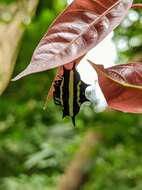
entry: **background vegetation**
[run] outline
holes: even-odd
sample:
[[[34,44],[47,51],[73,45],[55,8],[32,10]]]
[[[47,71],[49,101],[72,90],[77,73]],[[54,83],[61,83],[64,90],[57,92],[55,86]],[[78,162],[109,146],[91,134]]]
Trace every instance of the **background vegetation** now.
[[[90,106],[84,106],[79,116],[77,117],[76,128],[74,128],[68,119],[62,120],[61,114],[61,110],[51,102],[45,112],[43,109],[44,102],[55,71],[54,70],[29,76],[19,81],[10,84],[5,92],[0,98],[0,190],[55,190],[60,182],[62,174],[73,159],[79,148],[82,145],[84,137],[88,130],[95,132],[100,133],[102,137],[99,141],[98,145],[93,149],[93,153],[90,161],[88,165],[87,175],[80,186],[80,189],[85,190],[142,190],[142,119],[141,115],[129,114],[111,111],[109,110],[105,112],[98,114],[94,112],[94,108]],[[42,36],[52,21],[63,8],[66,4],[66,1],[60,0],[40,0],[35,16],[30,24],[26,26],[26,30],[23,38],[14,73],[14,75],[20,72],[29,62],[33,51]],[[128,16],[120,28],[116,30],[114,39],[118,48],[119,58],[119,63],[131,59],[141,59],[142,43],[142,12],[132,10],[129,14],[135,14],[135,19],[132,19],[132,16]],[[1,0],[0,4],[12,3],[12,0]],[[124,42],[124,48],[120,48],[120,42]]]

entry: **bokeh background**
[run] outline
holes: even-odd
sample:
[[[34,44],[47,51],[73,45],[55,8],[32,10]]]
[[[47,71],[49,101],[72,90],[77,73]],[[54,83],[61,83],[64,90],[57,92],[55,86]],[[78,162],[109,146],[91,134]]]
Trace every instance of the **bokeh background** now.
[[[84,105],[76,120],[76,128],[73,127],[69,118],[62,120],[62,116],[61,109],[54,105],[53,101],[49,102],[47,110],[43,111],[43,107],[50,84],[56,71],[52,70],[46,72],[26,77],[16,82],[10,82],[7,88],[0,97],[0,190],[80,190],[142,190],[142,115],[129,114],[108,110],[101,113],[96,113],[94,106],[88,105]],[[24,18],[20,24],[18,31],[22,30],[23,34],[19,41],[17,49],[18,49],[17,57],[13,76],[20,72],[29,63],[34,49],[52,21],[66,6],[66,0],[32,0],[28,1],[24,0],[0,0],[0,33],[3,27],[7,27],[12,23],[15,18],[16,13],[20,10]],[[116,29],[113,39],[117,49],[117,63],[123,63],[132,60],[142,61],[142,10],[130,10],[127,17],[118,29]],[[18,36],[17,32],[13,42],[10,42],[10,50],[0,54],[6,60],[8,56],[14,50],[13,44]],[[27,11],[27,2],[37,2],[32,13]],[[4,40],[5,44],[9,42],[8,38],[5,31],[0,37],[0,43]],[[4,73],[4,78],[0,78],[2,84],[12,74]],[[8,28],[11,35],[13,30],[9,30],[12,27]],[[6,65],[1,65],[1,71]],[[139,3],[141,1],[134,1]],[[12,72],[14,64],[11,69]]]

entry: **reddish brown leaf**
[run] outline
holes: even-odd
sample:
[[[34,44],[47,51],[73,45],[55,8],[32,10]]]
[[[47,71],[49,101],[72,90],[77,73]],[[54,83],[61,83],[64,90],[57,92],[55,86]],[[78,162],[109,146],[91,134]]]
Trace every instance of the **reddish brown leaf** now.
[[[118,26],[126,14],[128,9],[131,8],[132,0],[74,0],[74,2],[69,6],[66,9],[55,21],[49,29],[48,31],[40,42],[33,55],[31,62],[27,68],[20,74],[12,80],[16,80],[20,78],[29,74],[44,71],[53,68],[61,66],[65,64],[70,63],[87,53],[89,50],[95,46],[101,41],[117,26]]]
[[[96,71],[98,75],[99,84],[105,97],[108,104],[111,108],[125,112],[136,113],[142,113],[142,63],[133,63],[121,65],[114,66],[110,68],[105,69],[102,65],[96,65],[89,61],[92,65]]]

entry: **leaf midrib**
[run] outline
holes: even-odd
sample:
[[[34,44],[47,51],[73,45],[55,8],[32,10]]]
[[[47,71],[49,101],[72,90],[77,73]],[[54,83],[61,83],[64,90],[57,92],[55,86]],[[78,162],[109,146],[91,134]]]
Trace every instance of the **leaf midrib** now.
[[[94,25],[101,20],[102,16],[103,17],[116,6],[122,1],[120,0],[118,0],[118,1],[105,11],[104,12],[104,13],[100,15],[97,19],[90,24],[89,23],[88,27],[89,28]],[[81,37],[88,29],[87,30],[83,31],[74,39],[62,50],[62,52],[66,50],[66,48],[67,50],[70,45],[71,45]],[[59,55],[60,55],[61,51],[60,52],[55,54],[53,57],[55,57]]]

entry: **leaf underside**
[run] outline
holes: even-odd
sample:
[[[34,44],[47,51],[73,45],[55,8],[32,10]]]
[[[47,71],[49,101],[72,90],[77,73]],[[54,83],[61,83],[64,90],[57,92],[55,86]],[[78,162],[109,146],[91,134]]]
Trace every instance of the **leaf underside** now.
[[[17,80],[24,76],[34,73],[41,72],[46,70],[64,65],[68,63],[71,63],[80,57],[86,54],[89,50],[95,46],[100,42],[116,27],[120,24],[122,20],[125,16],[132,3],[132,0],[127,1],[123,0],[74,0],[72,4],[68,6],[65,10],[54,22],[50,27],[48,31],[44,36],[37,47],[34,53],[31,61],[28,67],[21,73],[16,77],[12,81]]]

